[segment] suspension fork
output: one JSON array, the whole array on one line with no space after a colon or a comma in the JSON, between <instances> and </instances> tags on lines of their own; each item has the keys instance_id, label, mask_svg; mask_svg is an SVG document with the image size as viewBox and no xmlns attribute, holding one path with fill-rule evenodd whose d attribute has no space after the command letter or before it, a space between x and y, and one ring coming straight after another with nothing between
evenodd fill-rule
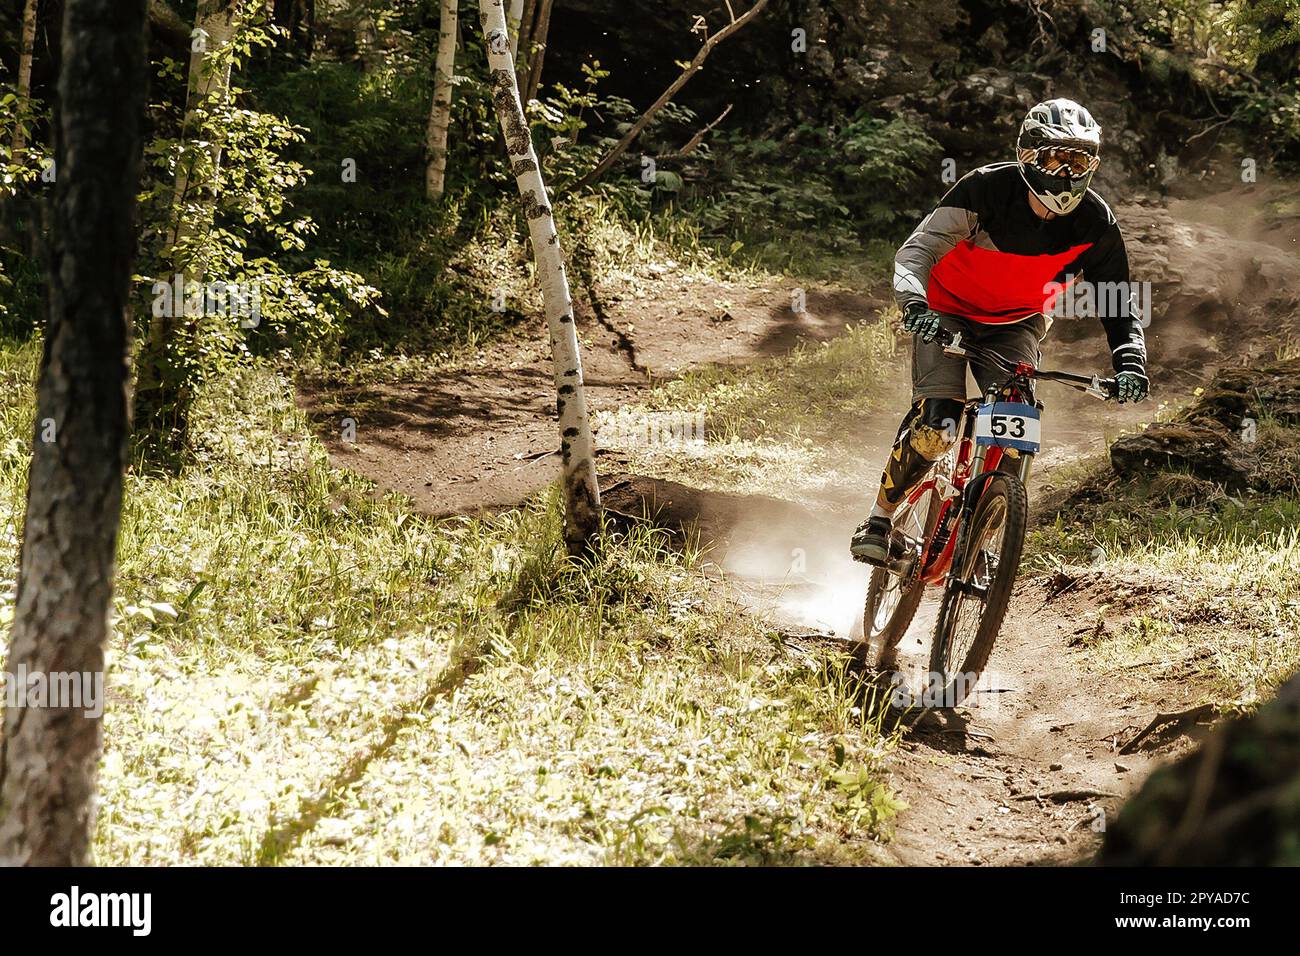
<instances>
[{"instance_id":1,"label":"suspension fork","mask_svg":"<svg viewBox=\"0 0 1300 956\"><path fill-rule=\"evenodd\" d=\"M1034 453L1021 452L1018 473L1018 477L1022 485L1027 488L1034 457Z\"/></svg>"}]
</instances>

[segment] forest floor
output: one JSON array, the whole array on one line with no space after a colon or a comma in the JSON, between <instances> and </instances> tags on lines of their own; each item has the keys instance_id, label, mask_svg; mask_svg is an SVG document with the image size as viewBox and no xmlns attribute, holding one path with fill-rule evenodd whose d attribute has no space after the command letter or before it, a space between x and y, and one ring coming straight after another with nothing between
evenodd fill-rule
<instances>
[{"instance_id":1,"label":"forest floor","mask_svg":"<svg viewBox=\"0 0 1300 956\"><path fill-rule=\"evenodd\" d=\"M775 626L789 644L813 654L843 654L856 638L866 572L844 555L850 529L865 509L906 396L905 355L888 334L887 291L808 288L805 312L792 309L800 282L769 277L728 282L658 267L607 277L578 304L579 325L590 403L599 427L631 412L700 411L724 423L723 434L664 450L597 436L608 507L634 513L650 502L673 522L692 522L706 547L718 601L740 607ZM1159 762L1188 747L1212 716L1202 704L1223 698L1199 652L1152 654L1144 636L1156 610L1186 598L1179 582L1156 568L1108 565L1111 556L1097 554L1090 567L1026 568L980 691L959 710L932 714L903 730L889 767L891 784L909 804L890 847L890 858L908 864L1073 862L1086 859L1098 842L1107 817ZM302 383L302 401L335 462L408 497L417 509L432 516L512 507L557 475L549 361L540 326L519 339L487 346L460 369L430 379L362 384L317 379ZM1157 282L1159 321L1148 331L1160 402L1135 408L1080 404L1073 392L1047 388L1048 411L1068 410L1068 421L1048 420L1049 447L1038 463L1036 485L1067 485L1083 460L1096 456L1121 429L1137 427L1185 399L1216 368L1250 355L1248 310L1286 301L1297 233L1294 216L1273 219L1267 231L1233 211L1241 202L1231 195L1170 205L1140 199L1121 210L1136 272ZM877 335L865 405L828 411L825 424L841 433L823 442L817 426L790 429L790 419L817 413L819 381L842 373L834 352L844 335ZM1099 330L1076 321L1058 329L1045 346L1047 365L1105 371ZM937 602L927 597L903 646L922 664ZM355 441L342 441L337 421L356 421ZM747 428L744 419L766 413L772 427ZM1128 646L1128 653L1098 653L1107 642ZM1159 714L1172 716L1140 739ZM735 397L758 390L757 402Z\"/></svg>"}]
</instances>

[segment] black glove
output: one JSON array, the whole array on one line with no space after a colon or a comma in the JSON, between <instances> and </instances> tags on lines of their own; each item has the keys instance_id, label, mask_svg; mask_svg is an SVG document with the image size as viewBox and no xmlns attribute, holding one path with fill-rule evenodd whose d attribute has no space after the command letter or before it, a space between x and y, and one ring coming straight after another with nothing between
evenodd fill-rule
<instances>
[{"instance_id":1,"label":"black glove","mask_svg":"<svg viewBox=\"0 0 1300 956\"><path fill-rule=\"evenodd\" d=\"M903 325L905 330L920 337L922 341L928 343L934 340L940 328L940 315L928 309L925 304L914 302L905 307L903 314Z\"/></svg>"},{"instance_id":2,"label":"black glove","mask_svg":"<svg viewBox=\"0 0 1300 956\"><path fill-rule=\"evenodd\" d=\"M1133 402L1140 402L1149 395L1149 380L1145 374L1126 370L1116 375L1117 393L1117 398L1120 403Z\"/></svg>"},{"instance_id":3,"label":"black glove","mask_svg":"<svg viewBox=\"0 0 1300 956\"><path fill-rule=\"evenodd\" d=\"M1120 403L1139 402L1149 395L1149 382L1145 366L1145 355L1136 348L1124 348L1116 354L1115 364L1117 391L1117 398Z\"/></svg>"}]
</instances>

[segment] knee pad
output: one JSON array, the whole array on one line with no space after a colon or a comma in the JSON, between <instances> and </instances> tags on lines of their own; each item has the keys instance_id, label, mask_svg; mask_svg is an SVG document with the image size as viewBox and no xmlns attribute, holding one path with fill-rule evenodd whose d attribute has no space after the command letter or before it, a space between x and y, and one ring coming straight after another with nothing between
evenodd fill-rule
<instances>
[{"instance_id":1,"label":"knee pad","mask_svg":"<svg viewBox=\"0 0 1300 956\"><path fill-rule=\"evenodd\" d=\"M939 459L955 442L962 413L964 409L964 403L954 399L922 399L909 431L909 444L921 456L930 462Z\"/></svg>"}]
</instances>

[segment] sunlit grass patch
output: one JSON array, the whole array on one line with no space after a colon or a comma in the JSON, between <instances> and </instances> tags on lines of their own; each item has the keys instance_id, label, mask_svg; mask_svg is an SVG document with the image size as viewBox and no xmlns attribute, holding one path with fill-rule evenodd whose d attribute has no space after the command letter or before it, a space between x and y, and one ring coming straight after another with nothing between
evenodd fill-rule
<instances>
[{"instance_id":1,"label":"sunlit grass patch","mask_svg":"<svg viewBox=\"0 0 1300 956\"><path fill-rule=\"evenodd\" d=\"M1059 512L1051 522L1031 533L1025 568L1083 578L1087 593L1097 598L1096 628L1088 643L1096 666L1155 679L1175 673L1201 679L1219 703L1248 706L1271 695L1277 686L1300 667L1300 643L1294 639L1300 626L1300 500L1288 491L1289 462L1297 439L1293 431L1267 422L1260 428L1260 441L1268 443L1255 478L1274 490L1232 497L1198 479L1172 474L1153 475L1149 481L1110 484L1104 500ZM1106 466L1099 460L1081 471L1085 483L1106 475ZM1110 627L1105 622L1113 615L1124 623Z\"/></svg>"},{"instance_id":2,"label":"sunlit grass patch","mask_svg":"<svg viewBox=\"0 0 1300 956\"><path fill-rule=\"evenodd\" d=\"M682 580L670 601L628 629L625 613L607 604L602 612L576 605L540 616L525 611L486 667L404 730L395 747L349 796L348 807L304 839L294 862L602 864L876 862L877 844L902 806L879 771L889 744L863 710L843 663L812 664L778 653L760 626L721 613L698 610L705 597ZM564 627L567 614L586 623Z\"/></svg>"},{"instance_id":3,"label":"sunlit grass patch","mask_svg":"<svg viewBox=\"0 0 1300 956\"><path fill-rule=\"evenodd\" d=\"M702 441L687 443L630 442L615 446L629 455L634 471L681 480L697 486L745 492L775 492L873 484L876 474L864 482L862 457L867 428L896 379L899 367L893 323L886 317L879 321L850 326L843 335L824 343L802 345L789 354L743 367L705 366L657 387L643 404L625 407L615 415L597 416L597 429L618 436L618 416L632 417L674 412L703 417Z\"/></svg>"},{"instance_id":4,"label":"sunlit grass patch","mask_svg":"<svg viewBox=\"0 0 1300 956\"><path fill-rule=\"evenodd\" d=\"M554 493L491 519L425 520L354 476L334 471L294 405L288 380L271 367L257 365L208 390L198 410L196 461L176 476L128 474L113 614L96 854L100 863L461 862L871 862L899 806L878 768L891 743L865 712L843 661L787 654L761 624L721 605L695 567L696 556L648 525L607 531L595 558L573 561L562 548L560 503ZM0 652L7 643L26 479L36 347L0 353L3 539L0 543Z\"/></svg>"}]
</instances>

